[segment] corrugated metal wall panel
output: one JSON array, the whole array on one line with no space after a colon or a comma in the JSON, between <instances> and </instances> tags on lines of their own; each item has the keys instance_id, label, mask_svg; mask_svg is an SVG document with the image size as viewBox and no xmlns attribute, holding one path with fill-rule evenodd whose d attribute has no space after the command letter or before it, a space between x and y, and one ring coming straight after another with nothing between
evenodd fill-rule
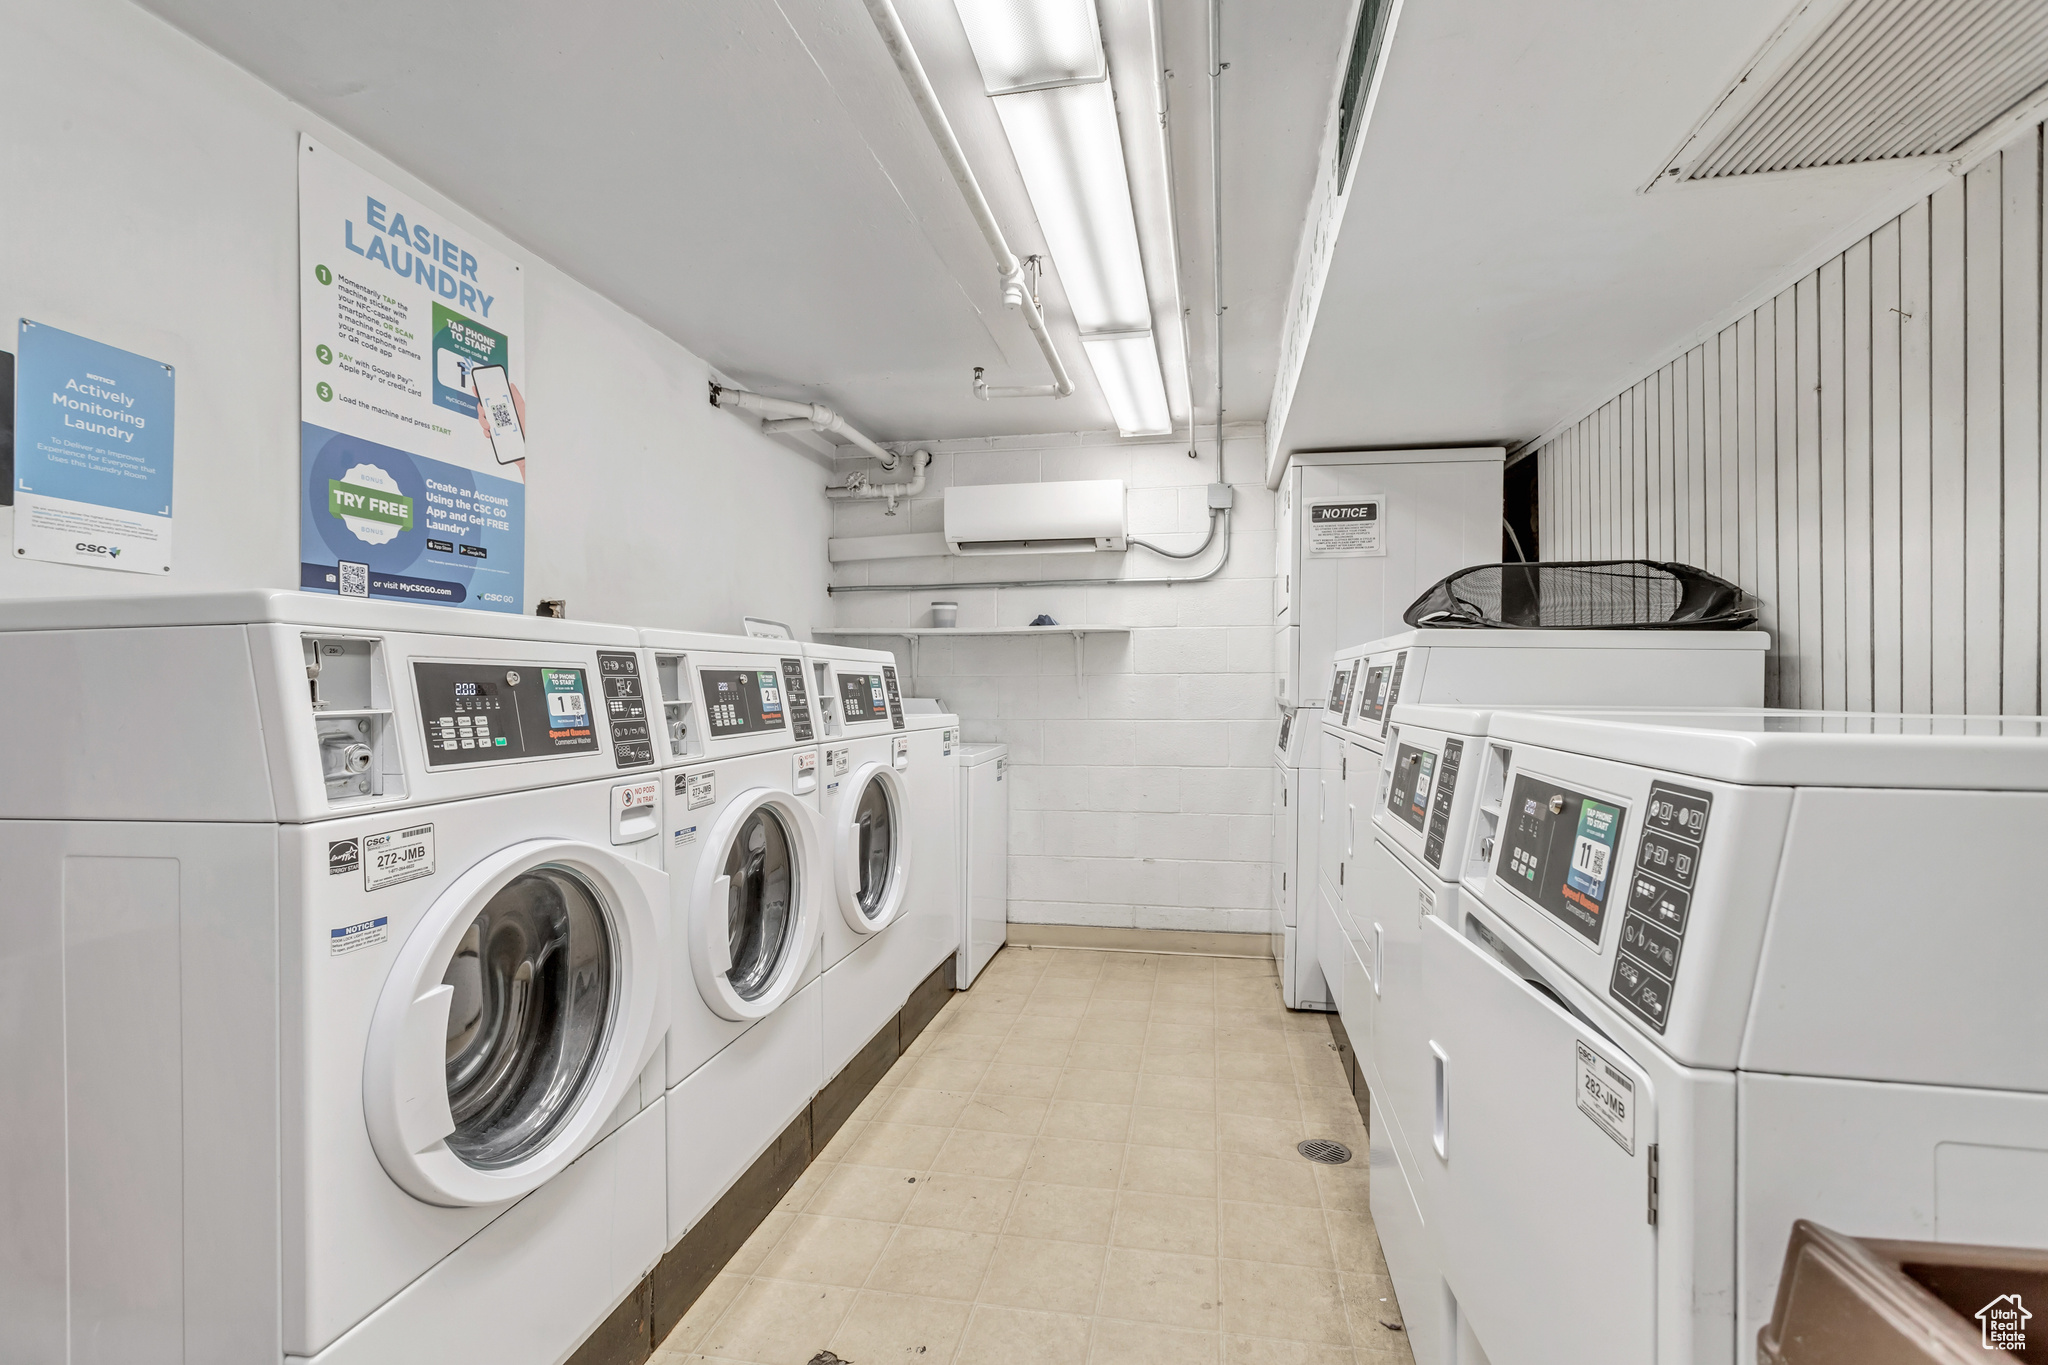
<instances>
[{"instance_id":1,"label":"corrugated metal wall panel","mask_svg":"<svg viewBox=\"0 0 2048 1365\"><path fill-rule=\"evenodd\" d=\"M2042 457L2048 350L2043 344L2043 292L2048 280L2040 129L1934 194L1725 329L1587 415L1540 448L1544 559L1635 557L1683 560L1736 580L1765 601L1764 622L1775 638L1766 684L1772 705L2040 714L2048 552Z\"/></svg>"}]
</instances>

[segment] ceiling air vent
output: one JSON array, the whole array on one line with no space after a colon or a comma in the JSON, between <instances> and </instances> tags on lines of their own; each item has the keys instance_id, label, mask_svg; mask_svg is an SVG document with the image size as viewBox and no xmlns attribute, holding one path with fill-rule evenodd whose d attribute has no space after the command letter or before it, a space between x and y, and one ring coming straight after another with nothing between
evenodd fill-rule
<instances>
[{"instance_id":1,"label":"ceiling air vent","mask_svg":"<svg viewBox=\"0 0 2048 1365\"><path fill-rule=\"evenodd\" d=\"M1799 8L1690 134L1655 182L1707 181L1745 175L1968 152L2040 115L2048 87L2048 5L2040 0L1811 0Z\"/></svg>"}]
</instances>

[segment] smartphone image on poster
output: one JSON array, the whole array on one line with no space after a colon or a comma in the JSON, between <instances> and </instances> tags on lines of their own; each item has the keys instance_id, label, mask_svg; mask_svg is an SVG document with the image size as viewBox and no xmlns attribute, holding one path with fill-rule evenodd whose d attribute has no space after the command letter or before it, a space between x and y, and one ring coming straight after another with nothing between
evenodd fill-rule
<instances>
[{"instance_id":1,"label":"smartphone image on poster","mask_svg":"<svg viewBox=\"0 0 2048 1365\"><path fill-rule=\"evenodd\" d=\"M498 464L509 464L526 458L523 432L511 394L508 377L502 365L471 367L469 376L486 421Z\"/></svg>"}]
</instances>

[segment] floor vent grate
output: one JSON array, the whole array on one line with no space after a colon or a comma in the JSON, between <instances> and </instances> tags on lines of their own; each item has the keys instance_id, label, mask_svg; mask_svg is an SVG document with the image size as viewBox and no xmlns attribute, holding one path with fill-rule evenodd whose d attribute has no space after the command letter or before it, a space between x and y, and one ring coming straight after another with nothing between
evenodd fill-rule
<instances>
[{"instance_id":1,"label":"floor vent grate","mask_svg":"<svg viewBox=\"0 0 2048 1365\"><path fill-rule=\"evenodd\" d=\"M1351 1161L1353 1154L1350 1148L1341 1142L1324 1138L1311 1138L1296 1145L1298 1153L1312 1162L1331 1165L1345 1164Z\"/></svg>"}]
</instances>

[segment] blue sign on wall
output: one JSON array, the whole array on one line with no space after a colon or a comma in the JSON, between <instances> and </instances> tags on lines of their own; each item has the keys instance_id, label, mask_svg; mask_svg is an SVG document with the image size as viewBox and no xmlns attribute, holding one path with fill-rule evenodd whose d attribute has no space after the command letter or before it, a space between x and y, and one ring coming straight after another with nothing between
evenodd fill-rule
<instances>
[{"instance_id":1,"label":"blue sign on wall","mask_svg":"<svg viewBox=\"0 0 2048 1365\"><path fill-rule=\"evenodd\" d=\"M26 319L20 320L16 379L15 556L143 573L167 573L171 569L175 374L168 364Z\"/></svg>"}]
</instances>

